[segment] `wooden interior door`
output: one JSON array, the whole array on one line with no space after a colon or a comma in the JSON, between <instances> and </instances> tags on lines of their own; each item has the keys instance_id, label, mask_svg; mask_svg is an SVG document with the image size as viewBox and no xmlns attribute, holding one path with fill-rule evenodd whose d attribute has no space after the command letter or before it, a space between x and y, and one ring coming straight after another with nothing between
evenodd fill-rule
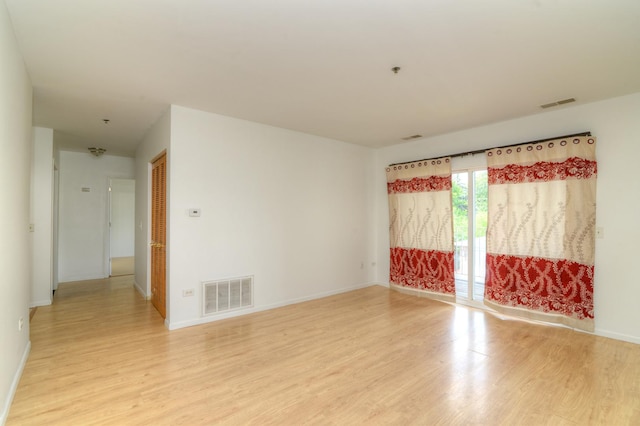
<instances>
[{"instance_id":1,"label":"wooden interior door","mask_svg":"<svg viewBox=\"0 0 640 426\"><path fill-rule=\"evenodd\" d=\"M152 166L151 213L152 218L151 235L151 301L163 318L166 318L166 154L163 154L153 162Z\"/></svg>"}]
</instances>

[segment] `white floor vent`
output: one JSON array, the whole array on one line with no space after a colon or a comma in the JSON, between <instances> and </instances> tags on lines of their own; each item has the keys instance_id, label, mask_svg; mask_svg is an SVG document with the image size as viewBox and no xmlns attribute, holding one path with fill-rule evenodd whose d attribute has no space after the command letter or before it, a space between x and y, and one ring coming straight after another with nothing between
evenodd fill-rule
<instances>
[{"instance_id":1,"label":"white floor vent","mask_svg":"<svg viewBox=\"0 0 640 426\"><path fill-rule=\"evenodd\" d=\"M253 276L241 277L224 280L203 282L203 315L207 315L241 309L251 308L253 305Z\"/></svg>"}]
</instances>

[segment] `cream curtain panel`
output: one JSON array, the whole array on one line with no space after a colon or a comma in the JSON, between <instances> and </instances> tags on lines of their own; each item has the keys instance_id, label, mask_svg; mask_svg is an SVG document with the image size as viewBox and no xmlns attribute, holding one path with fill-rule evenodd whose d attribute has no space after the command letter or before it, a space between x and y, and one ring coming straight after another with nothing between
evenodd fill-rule
<instances>
[{"instance_id":1,"label":"cream curtain panel","mask_svg":"<svg viewBox=\"0 0 640 426\"><path fill-rule=\"evenodd\" d=\"M449 157L419 161L407 164L390 166L386 169L390 222L390 283L394 288L441 300L454 301L455 297L451 188L451 162Z\"/></svg>"},{"instance_id":2,"label":"cream curtain panel","mask_svg":"<svg viewBox=\"0 0 640 426\"><path fill-rule=\"evenodd\" d=\"M594 330L593 291L595 231L595 206L597 166L595 156L595 137L577 137L540 143L487 150L489 187L488 198L487 267L484 303L500 312L562 324L590 331Z\"/></svg>"}]
</instances>

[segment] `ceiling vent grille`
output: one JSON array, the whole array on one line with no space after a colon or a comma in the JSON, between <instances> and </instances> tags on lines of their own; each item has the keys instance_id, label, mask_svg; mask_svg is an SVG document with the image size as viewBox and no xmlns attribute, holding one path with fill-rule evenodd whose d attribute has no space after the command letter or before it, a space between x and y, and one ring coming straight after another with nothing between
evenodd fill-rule
<instances>
[{"instance_id":1,"label":"ceiling vent grille","mask_svg":"<svg viewBox=\"0 0 640 426\"><path fill-rule=\"evenodd\" d=\"M250 308L253 307L253 276L247 276L215 281L203 282L203 315L210 315L218 313Z\"/></svg>"},{"instance_id":2,"label":"ceiling vent grille","mask_svg":"<svg viewBox=\"0 0 640 426\"><path fill-rule=\"evenodd\" d=\"M411 140L416 139L422 138L423 136L419 134L416 134L414 135L401 138L402 140L407 141Z\"/></svg>"},{"instance_id":3,"label":"ceiling vent grille","mask_svg":"<svg viewBox=\"0 0 640 426\"><path fill-rule=\"evenodd\" d=\"M546 104L542 105L539 106L544 109L553 107L565 104L574 102L576 101L575 98L570 98L562 100L561 100Z\"/></svg>"}]
</instances>

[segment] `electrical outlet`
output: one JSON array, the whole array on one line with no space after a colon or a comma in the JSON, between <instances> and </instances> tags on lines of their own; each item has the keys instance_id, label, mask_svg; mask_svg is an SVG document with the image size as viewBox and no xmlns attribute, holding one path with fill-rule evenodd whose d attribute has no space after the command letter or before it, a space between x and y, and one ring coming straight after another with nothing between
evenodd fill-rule
<instances>
[{"instance_id":1,"label":"electrical outlet","mask_svg":"<svg viewBox=\"0 0 640 426\"><path fill-rule=\"evenodd\" d=\"M18 323L18 330L21 331L22 331L22 330L24 326L24 321L23 317L20 317Z\"/></svg>"},{"instance_id":2,"label":"electrical outlet","mask_svg":"<svg viewBox=\"0 0 640 426\"><path fill-rule=\"evenodd\" d=\"M604 232L603 227L596 227L596 238L600 239L604 238Z\"/></svg>"},{"instance_id":3,"label":"electrical outlet","mask_svg":"<svg viewBox=\"0 0 640 426\"><path fill-rule=\"evenodd\" d=\"M183 290L182 295L183 293L183 297L190 297L194 296L194 289L185 289L187 290Z\"/></svg>"}]
</instances>

